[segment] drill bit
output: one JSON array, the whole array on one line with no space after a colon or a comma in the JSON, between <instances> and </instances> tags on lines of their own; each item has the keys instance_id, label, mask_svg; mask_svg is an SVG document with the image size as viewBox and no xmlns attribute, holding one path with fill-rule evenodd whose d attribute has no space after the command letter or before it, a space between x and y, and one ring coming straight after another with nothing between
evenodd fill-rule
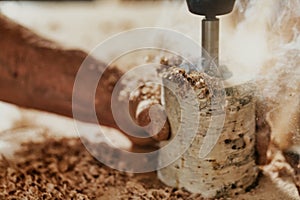
<instances>
[{"instance_id":1,"label":"drill bit","mask_svg":"<svg viewBox=\"0 0 300 200\"><path fill-rule=\"evenodd\" d=\"M202 46L205 51L202 51L202 59L205 59L205 63L206 68L205 70L207 73L215 76L218 75L213 69L212 65L218 67L217 71L218 70L221 76L226 76L226 71L228 71L224 69L224 66L220 67L219 62L219 19L215 16L220 15L229 14L232 10L235 2L235 0L187 0L188 7L190 12L194 14L206 16L202 21Z\"/></svg>"}]
</instances>

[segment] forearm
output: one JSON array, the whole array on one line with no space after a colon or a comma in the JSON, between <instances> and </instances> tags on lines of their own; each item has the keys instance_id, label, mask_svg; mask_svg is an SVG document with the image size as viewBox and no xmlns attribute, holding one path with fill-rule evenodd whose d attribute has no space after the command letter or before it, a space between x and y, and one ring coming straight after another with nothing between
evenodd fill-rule
<instances>
[{"instance_id":1,"label":"forearm","mask_svg":"<svg viewBox=\"0 0 300 200\"><path fill-rule=\"evenodd\" d=\"M1 49L0 58L0 100L12 103L24 107L37 109L52 112L70 117L72 117L72 96L73 86L77 71L87 55L85 52L77 50L65 50L54 43L44 39L33 33L29 30L13 22L5 17L0 15L0 45ZM107 117L100 120L104 125L115 126L111 113L105 108L108 106L100 106L97 110ZM110 96L109 86L103 85L101 90L102 96ZM97 62L98 68L105 68L104 64ZM109 72L107 72L103 78L109 78ZM89 117L87 114L85 119L81 119L89 122ZM107 105L107 102L102 102L102 105ZM84 104L84 95L81 102ZM108 84L108 82L103 81L103 84ZM81 108L82 112L84 112L84 108ZM108 101L107 98L103 99Z\"/></svg>"},{"instance_id":2,"label":"forearm","mask_svg":"<svg viewBox=\"0 0 300 200\"><path fill-rule=\"evenodd\" d=\"M79 50L66 50L54 43L40 37L24 27L0 15L0 45L1 49L0 58L0 100L15 104L23 107L41 110L51 112L70 117L73 117L72 108L72 102L73 88L75 81L76 75L81 65L88 55L84 52ZM94 118L94 113L91 113L86 107L91 101L89 92L85 88L89 88L89 84L93 84L91 80L99 78L94 70L98 70L104 72L98 84L95 96L95 103L96 113L100 124L119 129L113 117L111 109L111 97L113 89L116 83L122 75L122 71L115 67L108 67L106 70L106 65L90 57L89 56L88 61L93 67L88 72L84 82L84 88L80 90L80 95L76 97L76 102L74 105L76 110L80 112L80 120L87 122L95 122ZM136 138L127 134L126 135L134 144L146 145L156 143L152 138Z\"/></svg>"}]
</instances>

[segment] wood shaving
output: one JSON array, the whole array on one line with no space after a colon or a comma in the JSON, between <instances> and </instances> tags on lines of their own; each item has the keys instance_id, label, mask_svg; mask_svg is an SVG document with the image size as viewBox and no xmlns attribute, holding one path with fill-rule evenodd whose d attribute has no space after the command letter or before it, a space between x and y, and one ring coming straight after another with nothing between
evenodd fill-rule
<instances>
[{"instance_id":1,"label":"wood shaving","mask_svg":"<svg viewBox=\"0 0 300 200\"><path fill-rule=\"evenodd\" d=\"M156 177L156 173L139 174L135 175L118 171L105 166L93 158L81 143L80 139L66 139L59 139L61 140L49 139L41 143L36 143L30 142L22 145L22 147L15 155L14 159L9 160L2 156L0 163L0 199L27 199L31 200L40 199L80 199L84 200L89 199L164 199L190 199L201 200L202 198L198 195L194 195L182 190L173 189L162 184ZM114 193L112 198L108 198L108 193L117 188L122 188L118 193Z\"/></svg>"}]
</instances>

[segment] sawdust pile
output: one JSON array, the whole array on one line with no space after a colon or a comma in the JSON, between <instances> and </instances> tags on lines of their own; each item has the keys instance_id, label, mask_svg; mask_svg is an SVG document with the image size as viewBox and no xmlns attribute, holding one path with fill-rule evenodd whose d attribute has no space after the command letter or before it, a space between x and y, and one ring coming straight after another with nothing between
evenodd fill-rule
<instances>
[{"instance_id":1,"label":"sawdust pile","mask_svg":"<svg viewBox=\"0 0 300 200\"><path fill-rule=\"evenodd\" d=\"M58 140L52 139L48 139L44 142L40 143L34 143L30 142L23 145L21 149L16 153L14 159L10 160L2 157L0 163L0 199L81 199L145 199L202 199L199 195L191 194L183 190L178 190L165 186L157 180L155 173L141 174L133 174L121 172L108 168L93 158L87 151L81 143L80 139L64 139Z\"/></svg>"}]
</instances>

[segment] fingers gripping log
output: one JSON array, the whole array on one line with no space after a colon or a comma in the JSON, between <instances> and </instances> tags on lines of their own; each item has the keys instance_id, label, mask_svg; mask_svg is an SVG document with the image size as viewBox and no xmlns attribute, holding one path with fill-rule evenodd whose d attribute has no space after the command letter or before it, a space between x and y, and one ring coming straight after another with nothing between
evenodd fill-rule
<instances>
[{"instance_id":1,"label":"fingers gripping log","mask_svg":"<svg viewBox=\"0 0 300 200\"><path fill-rule=\"evenodd\" d=\"M138 88L134 95L130 96L129 101L129 111L131 116L139 126L146 127L148 124L148 127L144 129L152 136L150 137L156 141L168 140L170 129L168 120L166 119L166 115L164 110L161 104L161 86L156 84L150 83L144 83ZM162 127L160 126L161 122L164 122ZM152 115L150 114L152 111Z\"/></svg>"},{"instance_id":2,"label":"fingers gripping log","mask_svg":"<svg viewBox=\"0 0 300 200\"><path fill-rule=\"evenodd\" d=\"M225 110L226 114L224 126L220 136L213 150L204 158L199 158L199 153L210 124L212 112L211 113L209 98L205 100L200 95L198 100L201 106L199 107L200 121L197 133L192 143L186 152L177 160L167 167L159 170L158 175L161 180L168 185L179 188L183 187L192 192L196 193L200 193L205 197L211 198L218 197L230 196L247 191L256 183L258 171L255 161L255 104L253 96L253 85L246 83L241 85L233 86L225 88L226 94L226 103ZM165 107L167 115L169 119L171 130L171 139L175 136L179 127L183 123L191 123L196 119L192 117L188 118L180 116L182 112L182 106L178 105L175 94L168 89L164 89ZM197 79L197 72L192 74L187 74L181 70L171 71L168 77L168 81L180 77L185 81L190 82L197 94L200 88L196 87L197 83L192 83L196 81L203 82L203 74L199 73ZM168 156L172 156L172 153L161 153L159 156L159 162L163 162ZM182 90L182 84L178 84L176 90ZM187 136L190 132L184 132ZM184 144L178 144L179 148Z\"/></svg>"}]
</instances>

